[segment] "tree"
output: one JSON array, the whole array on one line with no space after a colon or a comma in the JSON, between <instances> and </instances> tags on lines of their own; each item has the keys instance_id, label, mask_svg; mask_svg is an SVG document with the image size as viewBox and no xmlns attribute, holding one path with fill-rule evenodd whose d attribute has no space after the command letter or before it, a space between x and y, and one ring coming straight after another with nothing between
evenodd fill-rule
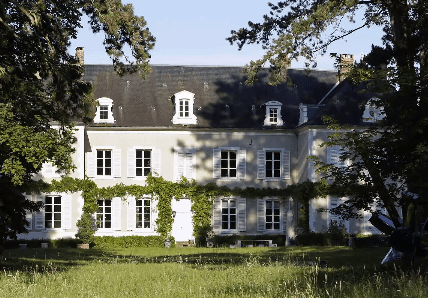
<instances>
[{"instance_id":1,"label":"tree","mask_svg":"<svg viewBox=\"0 0 428 298\"><path fill-rule=\"evenodd\" d=\"M427 198L428 188L425 178L428 171L428 121L428 100L427 96L428 64L428 10L426 1L419 0L373 0L369 1L353 0L291 0L269 5L271 9L270 15L265 15L262 23L249 23L249 27L233 31L228 39L232 43L237 43L240 50L245 44L261 43L267 53L257 61L253 61L246 67L250 83L256 79L256 74L265 63L270 62L271 81L274 85L286 79L286 70L291 60L303 56L308 60L308 65L316 66L316 55L326 53L330 44L362 28L372 26L381 26L384 32L383 45L373 46L372 51L361 64L354 66L348 77L352 82L379 94L379 100L373 104L384 108L385 118L368 129L333 134L327 145L339 145L346 149L342 158L354 161L351 165L345 168L336 168L330 165L318 163L321 172L334 180L328 191L351 198L333 211L345 218L358 217L360 209L371 210L369 206L373 203L385 208L396 227L402 226L396 206L400 206L405 210L417 200ZM347 17L353 24L358 9L364 10L364 20L352 29L346 29L342 23ZM330 122L333 128L344 128Z\"/></svg>"},{"instance_id":2,"label":"tree","mask_svg":"<svg viewBox=\"0 0 428 298\"><path fill-rule=\"evenodd\" d=\"M68 52L71 39L77 38L77 30L82 27L81 23L83 14L88 15L91 28L94 33L105 32L104 46L113 61L115 69L119 75L138 71L142 77L150 70L148 63L155 40L147 28L144 18L135 16L131 4L123 5L120 0L78 0L74 1L52 0L39 1L35 0L5 0L0 2L0 183L1 187L0 206L0 245L8 237L15 238L17 233L25 232L25 212L38 210L40 206L25 199L22 194L42 185L32 179L33 175L40 171L43 163L50 162L66 173L73 170L71 155L75 139L73 135L73 121L77 120L87 122L93 118L93 108L96 104L91 94L91 84L81 80L83 68L77 59ZM124 46L130 46L134 60L124 54Z\"/></svg>"}]
</instances>

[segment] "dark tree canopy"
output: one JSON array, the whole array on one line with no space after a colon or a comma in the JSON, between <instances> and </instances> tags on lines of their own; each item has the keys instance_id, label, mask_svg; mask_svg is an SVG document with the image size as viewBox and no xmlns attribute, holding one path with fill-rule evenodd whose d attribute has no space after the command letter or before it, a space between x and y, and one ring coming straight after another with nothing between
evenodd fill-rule
<instances>
[{"instance_id":1,"label":"dark tree canopy","mask_svg":"<svg viewBox=\"0 0 428 298\"><path fill-rule=\"evenodd\" d=\"M249 74L249 82L253 82L259 69L269 62L271 70L271 82L275 84L285 80L285 70L290 64L290 60L305 57L312 66L316 66L316 55L326 53L330 44L343 37L352 38L352 33L364 27L379 26L383 28L384 36L359 65L355 65L349 75L349 80L379 94L379 100L373 104L383 108L385 118L368 129L355 129L346 133L333 134L331 140L325 145L341 145L345 150L344 159L349 159L354 162L345 169L337 168L318 162L320 172L334 181L329 189L329 192L349 197L348 201L333 211L346 218L356 217L361 209L369 210L372 203L384 207L397 227L402 225L396 206L405 210L417 200L426 200L428 196L428 185L425 178L428 174L428 99L427 95L428 65L428 8L425 0L373 0L369 1L353 0L289 0L269 5L271 10L269 15L265 15L260 23L249 22L248 27L233 31L228 39L232 43L236 43L239 49L247 44L260 43L266 51L265 55L256 61L251 61L246 70ZM355 20L357 10L364 10L364 20ZM342 25L345 20L356 21L351 29ZM331 123L333 128L344 129L343 125Z\"/></svg>"},{"instance_id":2,"label":"dark tree canopy","mask_svg":"<svg viewBox=\"0 0 428 298\"><path fill-rule=\"evenodd\" d=\"M21 193L31 188L34 183L32 176L39 171L43 162L52 162L61 170L67 172L73 169L71 157L75 140L73 136L73 121L87 122L92 120L95 101L91 94L92 87L90 83L82 81L83 68L74 55L69 54L70 39L76 39L78 29L82 27L81 21L83 14L87 14L93 33L105 32L104 45L119 75L138 71L142 77L150 70L148 63L150 56L149 51L153 48L155 39L147 29L145 19L134 15L132 4L123 5L120 0L78 0L74 1L54 0L1 0L0 5L0 182L1 188L0 207L0 244L7 236L12 237L25 229L25 210L35 210L37 206L25 200ZM125 47L130 47L133 59L124 54ZM56 124L59 128L53 128L51 124Z\"/></svg>"}]
</instances>

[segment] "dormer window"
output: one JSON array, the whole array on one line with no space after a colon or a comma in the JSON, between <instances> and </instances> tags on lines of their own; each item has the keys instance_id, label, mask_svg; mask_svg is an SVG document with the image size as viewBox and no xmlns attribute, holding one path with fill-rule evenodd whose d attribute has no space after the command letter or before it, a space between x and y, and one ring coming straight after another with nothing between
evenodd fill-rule
<instances>
[{"instance_id":1,"label":"dormer window","mask_svg":"<svg viewBox=\"0 0 428 298\"><path fill-rule=\"evenodd\" d=\"M264 122L264 126L281 126L283 125L283 121L281 115L281 109L282 103L281 103L277 101L270 101L265 104L266 108L266 116Z\"/></svg>"},{"instance_id":2,"label":"dormer window","mask_svg":"<svg viewBox=\"0 0 428 298\"><path fill-rule=\"evenodd\" d=\"M197 119L193 112L194 98L194 94L188 91L182 91L174 94L175 102L175 114L172 120L173 124L192 125L197 124Z\"/></svg>"},{"instance_id":3,"label":"dormer window","mask_svg":"<svg viewBox=\"0 0 428 298\"><path fill-rule=\"evenodd\" d=\"M113 112L113 100L109 98L104 97L102 98L97 99L99 105L97 108L96 114L94 119L94 123L114 123Z\"/></svg>"},{"instance_id":4,"label":"dormer window","mask_svg":"<svg viewBox=\"0 0 428 298\"><path fill-rule=\"evenodd\" d=\"M380 100L377 98L372 98L366 103L364 112L362 118L363 122L370 123L374 123L378 121L383 119L385 117L384 108L380 106L378 106L376 102Z\"/></svg>"}]
</instances>

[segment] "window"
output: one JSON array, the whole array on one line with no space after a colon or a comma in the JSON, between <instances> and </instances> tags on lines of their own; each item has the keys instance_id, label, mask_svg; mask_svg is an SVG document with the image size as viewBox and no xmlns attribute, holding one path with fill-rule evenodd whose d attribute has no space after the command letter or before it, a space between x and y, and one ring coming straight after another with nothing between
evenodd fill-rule
<instances>
[{"instance_id":1,"label":"window","mask_svg":"<svg viewBox=\"0 0 428 298\"><path fill-rule=\"evenodd\" d=\"M380 99L378 98L372 98L366 103L362 118L363 122L370 123L374 123L385 118L385 112L383 107L379 105Z\"/></svg>"},{"instance_id":2,"label":"window","mask_svg":"<svg viewBox=\"0 0 428 298\"><path fill-rule=\"evenodd\" d=\"M217 232L227 232L246 231L246 198L215 198L213 204L213 230Z\"/></svg>"},{"instance_id":3,"label":"window","mask_svg":"<svg viewBox=\"0 0 428 298\"><path fill-rule=\"evenodd\" d=\"M333 145L335 146L331 146L327 147L327 163L334 165L335 167L344 168L350 165L350 160L346 159L347 160L342 160L341 156L346 152L344 148L338 145Z\"/></svg>"},{"instance_id":4,"label":"window","mask_svg":"<svg viewBox=\"0 0 428 298\"><path fill-rule=\"evenodd\" d=\"M46 196L45 199L45 228L61 228L61 196Z\"/></svg>"},{"instance_id":5,"label":"window","mask_svg":"<svg viewBox=\"0 0 428 298\"><path fill-rule=\"evenodd\" d=\"M236 200L223 199L221 202L222 206L221 219L221 226L222 230L234 230L236 229L237 219L237 211Z\"/></svg>"},{"instance_id":6,"label":"window","mask_svg":"<svg viewBox=\"0 0 428 298\"><path fill-rule=\"evenodd\" d=\"M104 105L103 105L99 107L100 113L100 118L101 120L105 120L108 119L108 106Z\"/></svg>"},{"instance_id":7,"label":"window","mask_svg":"<svg viewBox=\"0 0 428 298\"><path fill-rule=\"evenodd\" d=\"M110 229L112 226L112 200L98 200L97 202L98 206L99 206L97 211L96 218L97 228L102 229Z\"/></svg>"},{"instance_id":8,"label":"window","mask_svg":"<svg viewBox=\"0 0 428 298\"><path fill-rule=\"evenodd\" d=\"M149 229L151 228L151 200L149 199L140 199L136 201L136 228L140 228Z\"/></svg>"},{"instance_id":9,"label":"window","mask_svg":"<svg viewBox=\"0 0 428 298\"><path fill-rule=\"evenodd\" d=\"M29 229L43 230L44 229L72 229L71 220L71 195L65 193L56 194L38 195L35 196L35 201L44 203L45 207L34 213L34 225L32 221L33 220L33 216L31 213L27 213L27 220L29 220ZM31 196L26 196L27 198L31 200Z\"/></svg>"},{"instance_id":10,"label":"window","mask_svg":"<svg viewBox=\"0 0 428 298\"><path fill-rule=\"evenodd\" d=\"M136 146L127 150L127 177L131 177L144 180L150 174L156 177L159 177L161 168L160 163L160 154L161 154L160 150L153 147L140 147Z\"/></svg>"},{"instance_id":11,"label":"window","mask_svg":"<svg viewBox=\"0 0 428 298\"><path fill-rule=\"evenodd\" d=\"M112 151L110 150L97 150L97 175L100 176L111 176L112 172Z\"/></svg>"},{"instance_id":12,"label":"window","mask_svg":"<svg viewBox=\"0 0 428 298\"><path fill-rule=\"evenodd\" d=\"M183 177L190 179L196 179L196 173L195 169L196 165L196 149L193 147L174 147L174 180L179 181Z\"/></svg>"},{"instance_id":13,"label":"window","mask_svg":"<svg viewBox=\"0 0 428 298\"><path fill-rule=\"evenodd\" d=\"M290 151L279 148L265 148L265 149L257 151L257 179L263 179L267 181L278 181L282 179L290 179Z\"/></svg>"},{"instance_id":14,"label":"window","mask_svg":"<svg viewBox=\"0 0 428 298\"><path fill-rule=\"evenodd\" d=\"M280 230L280 217L281 219L280 212L280 202L275 200L266 200L266 219L265 228L267 231Z\"/></svg>"},{"instance_id":15,"label":"window","mask_svg":"<svg viewBox=\"0 0 428 298\"><path fill-rule=\"evenodd\" d=\"M289 204L289 202L284 202L279 200L275 198L261 198L257 200L257 231L281 233L286 233L287 211L287 207Z\"/></svg>"},{"instance_id":16,"label":"window","mask_svg":"<svg viewBox=\"0 0 428 298\"><path fill-rule=\"evenodd\" d=\"M98 105L95 117L94 118L94 123L114 123L115 121L113 115L113 100L109 98L103 97L98 99L97 100L99 105Z\"/></svg>"},{"instance_id":17,"label":"window","mask_svg":"<svg viewBox=\"0 0 428 298\"><path fill-rule=\"evenodd\" d=\"M236 151L222 151L221 154L221 176L222 178L229 177L237 177L237 155Z\"/></svg>"},{"instance_id":18,"label":"window","mask_svg":"<svg viewBox=\"0 0 428 298\"><path fill-rule=\"evenodd\" d=\"M265 104L266 108L266 114L264 122L264 126L281 126L283 125L283 121L281 115L281 109L282 103L281 103L277 101L270 101Z\"/></svg>"},{"instance_id":19,"label":"window","mask_svg":"<svg viewBox=\"0 0 428 298\"><path fill-rule=\"evenodd\" d=\"M151 172L151 150L147 150L137 149L136 152L136 176L142 176L147 177Z\"/></svg>"},{"instance_id":20,"label":"window","mask_svg":"<svg viewBox=\"0 0 428 298\"><path fill-rule=\"evenodd\" d=\"M189 100L185 99L181 99L179 102L179 109L180 117L189 117Z\"/></svg>"},{"instance_id":21,"label":"window","mask_svg":"<svg viewBox=\"0 0 428 298\"><path fill-rule=\"evenodd\" d=\"M246 151L238 148L226 148L213 149L213 174L214 178L229 179L245 179L246 175Z\"/></svg>"},{"instance_id":22,"label":"window","mask_svg":"<svg viewBox=\"0 0 428 298\"><path fill-rule=\"evenodd\" d=\"M173 124L190 125L197 125L197 119L193 112L194 98L194 93L189 92L184 90L173 95L175 110L175 114L173 117L172 122Z\"/></svg>"}]
</instances>

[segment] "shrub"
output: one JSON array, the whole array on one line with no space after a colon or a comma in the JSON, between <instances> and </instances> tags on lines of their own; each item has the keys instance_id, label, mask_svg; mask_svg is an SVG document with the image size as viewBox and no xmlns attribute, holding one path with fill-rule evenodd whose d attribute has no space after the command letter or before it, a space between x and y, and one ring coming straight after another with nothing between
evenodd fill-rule
<instances>
[{"instance_id":1,"label":"shrub","mask_svg":"<svg viewBox=\"0 0 428 298\"><path fill-rule=\"evenodd\" d=\"M225 246L234 245L236 244L238 240L272 240L272 244L276 244L279 246L284 246L285 244L286 239L286 235L238 235L232 234L234 235L215 235L213 239L215 245L220 246ZM197 242L198 245L201 245L201 242Z\"/></svg>"},{"instance_id":2,"label":"shrub","mask_svg":"<svg viewBox=\"0 0 428 298\"><path fill-rule=\"evenodd\" d=\"M94 244L95 248L107 249L116 248L141 247L164 247L164 238L160 236L123 236L119 237L107 236L103 236L101 237L94 237ZM172 247L174 244L174 239L172 239Z\"/></svg>"}]
</instances>

